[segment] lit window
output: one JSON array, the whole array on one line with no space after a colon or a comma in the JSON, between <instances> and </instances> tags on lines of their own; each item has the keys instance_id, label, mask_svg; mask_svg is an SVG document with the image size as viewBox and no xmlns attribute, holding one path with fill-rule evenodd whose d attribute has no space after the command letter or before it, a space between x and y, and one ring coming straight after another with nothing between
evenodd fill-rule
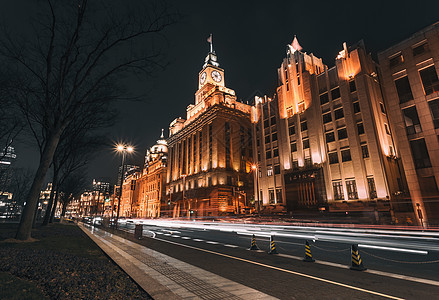
<instances>
[{"instance_id":1,"label":"lit window","mask_svg":"<svg viewBox=\"0 0 439 300\"><path fill-rule=\"evenodd\" d=\"M340 181L335 181L337 182L333 182L333 188L334 196L334 200L344 200L343 189L342 182Z\"/></svg>"},{"instance_id":2,"label":"lit window","mask_svg":"<svg viewBox=\"0 0 439 300\"><path fill-rule=\"evenodd\" d=\"M354 179L349 179L351 180L346 180L346 187L349 201L350 200L358 199L357 189L356 187L356 183Z\"/></svg>"},{"instance_id":3,"label":"lit window","mask_svg":"<svg viewBox=\"0 0 439 300\"><path fill-rule=\"evenodd\" d=\"M272 166L268 166L267 169L267 176L272 176L273 174L273 170Z\"/></svg>"}]
</instances>

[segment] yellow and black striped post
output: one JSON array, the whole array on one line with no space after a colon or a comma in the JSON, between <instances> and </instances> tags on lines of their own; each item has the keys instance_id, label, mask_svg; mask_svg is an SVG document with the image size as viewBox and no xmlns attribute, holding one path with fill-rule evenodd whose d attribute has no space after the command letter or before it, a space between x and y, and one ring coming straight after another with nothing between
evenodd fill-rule
<instances>
[{"instance_id":1,"label":"yellow and black striped post","mask_svg":"<svg viewBox=\"0 0 439 300\"><path fill-rule=\"evenodd\" d=\"M256 239L254 234L253 234L251 242L251 248L250 246L249 250L259 250L259 249L256 243Z\"/></svg>"},{"instance_id":2,"label":"yellow and black striped post","mask_svg":"<svg viewBox=\"0 0 439 300\"><path fill-rule=\"evenodd\" d=\"M352 247L352 264L350 268L352 270L362 271L366 270L361 259L358 248L358 245L353 244Z\"/></svg>"},{"instance_id":3,"label":"yellow and black striped post","mask_svg":"<svg viewBox=\"0 0 439 300\"><path fill-rule=\"evenodd\" d=\"M314 262L315 260L313 259L311 251L308 240L306 240L305 247L305 256L303 260L303 261L308 262Z\"/></svg>"},{"instance_id":4,"label":"yellow and black striped post","mask_svg":"<svg viewBox=\"0 0 439 300\"><path fill-rule=\"evenodd\" d=\"M276 247L273 236L270 236L270 252L269 250L268 254L278 254L278 253L276 249Z\"/></svg>"}]
</instances>

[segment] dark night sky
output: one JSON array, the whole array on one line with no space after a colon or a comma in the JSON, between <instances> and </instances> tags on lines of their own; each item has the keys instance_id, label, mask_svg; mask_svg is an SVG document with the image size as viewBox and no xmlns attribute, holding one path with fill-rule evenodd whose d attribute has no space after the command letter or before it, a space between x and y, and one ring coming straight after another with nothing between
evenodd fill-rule
<instances>
[{"instance_id":1,"label":"dark night sky","mask_svg":"<svg viewBox=\"0 0 439 300\"><path fill-rule=\"evenodd\" d=\"M207 36L212 32L214 45L221 67L225 69L226 86L235 90L239 99L250 101L256 92L271 94L275 89L277 69L285 55L286 44L291 42L296 34L304 51L322 58L325 64L332 66L337 55L342 48L342 43L346 41L350 45L363 38L369 51L375 53L407 37L416 31L439 20L439 1L246 1L176 1L171 2L183 15L183 20L166 32L169 44L168 57L170 63L166 70L156 74L151 78L133 79L132 88L136 93L146 93L144 101L124 103L117 126L107 131L115 141L126 140L136 147L136 154L130 160L141 165L147 147L153 145L159 136L161 128L165 128L166 134L170 122L177 117L185 115L187 105L194 102L194 94L197 88L198 75L208 50ZM120 159L111 148L102 153L89 167L89 177L109 177L114 181ZM38 157L28 146L17 143L18 165L36 167ZM19 16L28 1L21 0L13 3L3 3L1 17L14 15L20 20Z\"/></svg>"}]
</instances>

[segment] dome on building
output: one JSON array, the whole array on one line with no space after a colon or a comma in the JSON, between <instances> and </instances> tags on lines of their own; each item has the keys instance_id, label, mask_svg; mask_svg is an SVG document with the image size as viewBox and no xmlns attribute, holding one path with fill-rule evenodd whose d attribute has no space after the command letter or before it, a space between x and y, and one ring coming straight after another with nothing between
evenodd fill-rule
<instances>
[{"instance_id":1,"label":"dome on building","mask_svg":"<svg viewBox=\"0 0 439 300\"><path fill-rule=\"evenodd\" d=\"M167 142L164 138L164 129L162 129L161 135L159 140L157 140L156 144L150 148L151 155L152 154L167 153L168 151Z\"/></svg>"}]
</instances>

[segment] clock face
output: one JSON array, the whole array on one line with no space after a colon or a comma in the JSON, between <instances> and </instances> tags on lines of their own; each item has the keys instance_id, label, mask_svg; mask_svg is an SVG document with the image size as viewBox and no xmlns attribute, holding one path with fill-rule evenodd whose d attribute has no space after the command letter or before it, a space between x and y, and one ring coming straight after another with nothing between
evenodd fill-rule
<instances>
[{"instance_id":1,"label":"clock face","mask_svg":"<svg viewBox=\"0 0 439 300\"><path fill-rule=\"evenodd\" d=\"M205 82L207 76L206 72L203 72L200 77L200 83L202 86Z\"/></svg>"},{"instance_id":2,"label":"clock face","mask_svg":"<svg viewBox=\"0 0 439 300\"><path fill-rule=\"evenodd\" d=\"M219 82L223 79L222 78L221 74L217 71L212 71L211 75L212 79L216 82Z\"/></svg>"}]
</instances>

